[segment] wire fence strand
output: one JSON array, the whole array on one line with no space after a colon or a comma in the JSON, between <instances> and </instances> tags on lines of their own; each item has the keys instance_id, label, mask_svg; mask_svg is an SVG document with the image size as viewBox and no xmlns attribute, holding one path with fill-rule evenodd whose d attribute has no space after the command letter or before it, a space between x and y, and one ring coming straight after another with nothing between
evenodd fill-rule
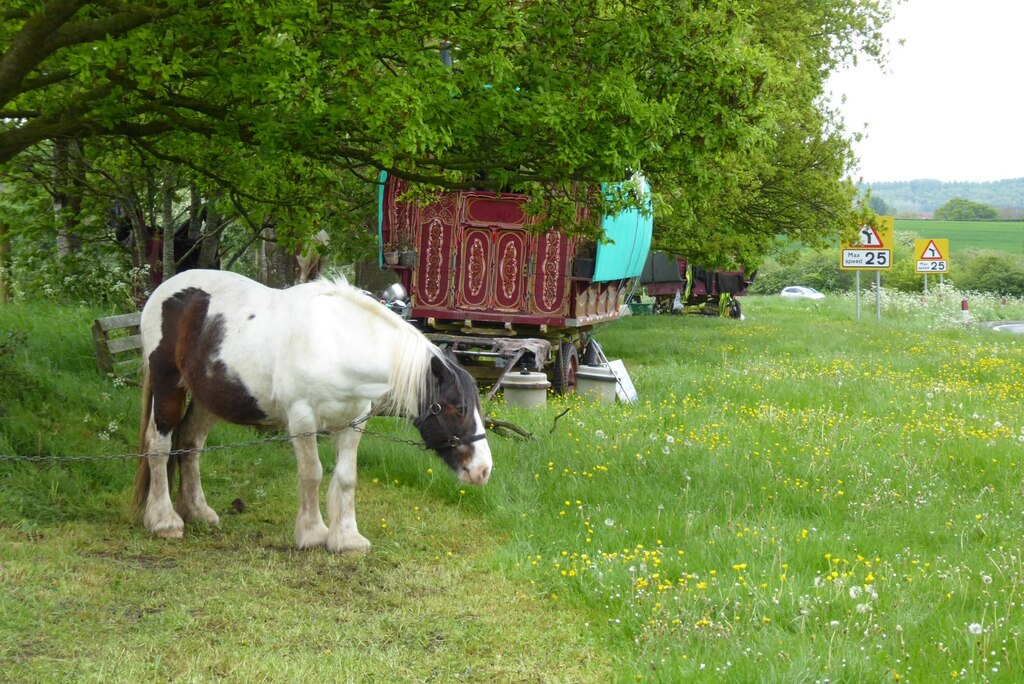
<instances>
[{"instance_id":1,"label":"wire fence strand","mask_svg":"<svg viewBox=\"0 0 1024 684\"><path fill-rule=\"evenodd\" d=\"M282 435L274 435L246 441L192 448L140 453L129 453L98 455L10 455L0 454L0 462L9 461L32 462L75 462L128 460L159 456L176 456L194 453L206 453L230 449L258 446L274 443L287 442L293 439L314 436L326 436L348 429L396 443L406 444L422 449L428 448L422 442L393 436L370 430L359 426L371 418L372 414L337 428Z\"/></svg>"}]
</instances>

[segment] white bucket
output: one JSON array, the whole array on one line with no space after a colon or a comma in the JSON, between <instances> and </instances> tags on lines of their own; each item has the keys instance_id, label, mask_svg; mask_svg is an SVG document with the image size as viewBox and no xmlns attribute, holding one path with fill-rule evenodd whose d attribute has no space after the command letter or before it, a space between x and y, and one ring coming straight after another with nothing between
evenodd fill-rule
<instances>
[{"instance_id":1,"label":"white bucket","mask_svg":"<svg viewBox=\"0 0 1024 684\"><path fill-rule=\"evenodd\" d=\"M617 381L616 376L607 364L592 366L581 366L576 373L576 392L584 397L603 402L615 402Z\"/></svg>"},{"instance_id":2,"label":"white bucket","mask_svg":"<svg viewBox=\"0 0 1024 684\"><path fill-rule=\"evenodd\" d=\"M511 372L502 379L501 384L505 400L510 405L528 408L546 405L547 391L551 385L544 373L536 372Z\"/></svg>"}]
</instances>

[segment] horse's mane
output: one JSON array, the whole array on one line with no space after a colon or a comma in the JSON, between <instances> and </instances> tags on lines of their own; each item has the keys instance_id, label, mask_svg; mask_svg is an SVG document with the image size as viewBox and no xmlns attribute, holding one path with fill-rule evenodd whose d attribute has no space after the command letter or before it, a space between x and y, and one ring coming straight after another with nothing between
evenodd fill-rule
<instances>
[{"instance_id":1,"label":"horse's mane","mask_svg":"<svg viewBox=\"0 0 1024 684\"><path fill-rule=\"evenodd\" d=\"M452 363L435 345L410 323L394 312L383 306L359 289L352 287L342 275L330 275L318 279L308 284L320 288L320 294L341 296L394 331L396 340L390 366L388 383L391 389L377 410L394 413L411 418L417 417L425 403L433 400L435 385L431 370L431 360L436 357L450 367Z\"/></svg>"}]
</instances>

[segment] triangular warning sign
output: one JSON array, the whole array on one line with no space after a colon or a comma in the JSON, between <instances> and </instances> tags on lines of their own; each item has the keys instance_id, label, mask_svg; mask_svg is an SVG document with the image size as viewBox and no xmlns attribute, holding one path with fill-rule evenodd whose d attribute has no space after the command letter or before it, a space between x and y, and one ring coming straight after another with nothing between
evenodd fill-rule
<instances>
[{"instance_id":1,"label":"triangular warning sign","mask_svg":"<svg viewBox=\"0 0 1024 684\"><path fill-rule=\"evenodd\" d=\"M930 240L923 251L920 260L944 260L945 258L937 246L934 240Z\"/></svg>"},{"instance_id":2,"label":"triangular warning sign","mask_svg":"<svg viewBox=\"0 0 1024 684\"><path fill-rule=\"evenodd\" d=\"M879 234L873 226L867 225L863 225L858 234L860 236L861 240L858 246L865 247L882 247L883 243Z\"/></svg>"}]
</instances>

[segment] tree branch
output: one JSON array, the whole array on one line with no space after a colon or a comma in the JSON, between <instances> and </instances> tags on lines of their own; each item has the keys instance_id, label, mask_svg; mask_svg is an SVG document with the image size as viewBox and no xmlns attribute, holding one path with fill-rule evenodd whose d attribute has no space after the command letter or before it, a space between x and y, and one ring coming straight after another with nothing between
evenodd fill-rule
<instances>
[{"instance_id":1,"label":"tree branch","mask_svg":"<svg viewBox=\"0 0 1024 684\"><path fill-rule=\"evenodd\" d=\"M503 430L514 433L527 440L533 438L533 434L514 424L506 421L501 421L490 416L486 416L485 420L487 427L500 435L504 436Z\"/></svg>"}]
</instances>

